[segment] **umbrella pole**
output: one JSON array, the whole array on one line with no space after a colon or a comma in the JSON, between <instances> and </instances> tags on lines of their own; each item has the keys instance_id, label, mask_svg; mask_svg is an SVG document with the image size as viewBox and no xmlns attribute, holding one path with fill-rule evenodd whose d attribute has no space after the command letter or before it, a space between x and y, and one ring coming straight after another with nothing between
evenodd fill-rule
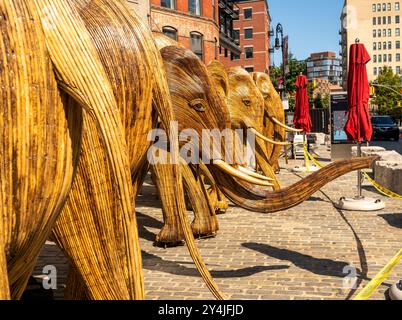
<instances>
[{"instance_id":1,"label":"umbrella pole","mask_svg":"<svg viewBox=\"0 0 402 320\"><path fill-rule=\"evenodd\" d=\"M357 198L360 199L362 199L363 198L362 193L362 179L361 170L358 170L357 173L358 181L357 185L358 189L358 194ZM357 145L357 155L360 159L361 155L361 142L358 142Z\"/></svg>"}]
</instances>

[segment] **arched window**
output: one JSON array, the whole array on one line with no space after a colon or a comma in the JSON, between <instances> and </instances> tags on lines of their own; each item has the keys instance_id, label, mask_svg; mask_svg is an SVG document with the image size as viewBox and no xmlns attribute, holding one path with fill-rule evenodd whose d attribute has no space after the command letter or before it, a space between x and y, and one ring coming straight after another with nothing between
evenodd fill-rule
<instances>
[{"instance_id":1,"label":"arched window","mask_svg":"<svg viewBox=\"0 0 402 320\"><path fill-rule=\"evenodd\" d=\"M191 32L190 35L190 49L201 59L199 60L203 60L203 36L201 33L197 32Z\"/></svg>"},{"instance_id":2,"label":"arched window","mask_svg":"<svg viewBox=\"0 0 402 320\"><path fill-rule=\"evenodd\" d=\"M176 41L178 40L177 37L177 29L173 28L175 27L166 26L162 28L162 30L163 34L167 36Z\"/></svg>"}]
</instances>

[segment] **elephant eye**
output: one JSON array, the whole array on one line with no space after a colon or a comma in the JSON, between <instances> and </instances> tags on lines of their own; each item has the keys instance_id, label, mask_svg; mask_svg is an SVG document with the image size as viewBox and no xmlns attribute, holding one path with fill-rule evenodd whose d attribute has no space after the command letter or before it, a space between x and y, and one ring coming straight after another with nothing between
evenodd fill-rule
<instances>
[{"instance_id":1,"label":"elephant eye","mask_svg":"<svg viewBox=\"0 0 402 320\"><path fill-rule=\"evenodd\" d=\"M247 98L244 98L242 101L244 105L248 107L251 106L251 100Z\"/></svg>"},{"instance_id":2,"label":"elephant eye","mask_svg":"<svg viewBox=\"0 0 402 320\"><path fill-rule=\"evenodd\" d=\"M189 102L189 106L196 110L196 111L201 112L205 112L206 106L206 102L202 99L195 99Z\"/></svg>"}]
</instances>

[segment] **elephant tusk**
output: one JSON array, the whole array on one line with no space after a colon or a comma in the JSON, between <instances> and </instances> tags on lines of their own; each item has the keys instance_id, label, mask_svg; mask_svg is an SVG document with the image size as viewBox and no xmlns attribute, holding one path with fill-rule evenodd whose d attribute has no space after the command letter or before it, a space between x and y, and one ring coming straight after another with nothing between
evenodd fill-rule
<instances>
[{"instance_id":1,"label":"elephant tusk","mask_svg":"<svg viewBox=\"0 0 402 320\"><path fill-rule=\"evenodd\" d=\"M242 172L252 177L262 180L270 181L274 181L274 179L270 178L252 171L244 167L240 166L238 166L237 169Z\"/></svg>"},{"instance_id":2,"label":"elephant tusk","mask_svg":"<svg viewBox=\"0 0 402 320\"><path fill-rule=\"evenodd\" d=\"M283 123L274 117L270 117L270 118L273 122L286 130L286 131L291 132L303 132L303 129L296 129L288 126Z\"/></svg>"},{"instance_id":3,"label":"elephant tusk","mask_svg":"<svg viewBox=\"0 0 402 320\"><path fill-rule=\"evenodd\" d=\"M263 140L267 142L275 145L286 146L290 145L290 143L286 142L280 142L272 140L260 133L255 129L254 128L250 128L251 131L258 137Z\"/></svg>"},{"instance_id":4,"label":"elephant tusk","mask_svg":"<svg viewBox=\"0 0 402 320\"><path fill-rule=\"evenodd\" d=\"M268 186L274 186L270 182L252 177L234 168L222 160L213 160L212 163L214 165L222 171L232 176L252 184L257 185L270 187Z\"/></svg>"}]
</instances>

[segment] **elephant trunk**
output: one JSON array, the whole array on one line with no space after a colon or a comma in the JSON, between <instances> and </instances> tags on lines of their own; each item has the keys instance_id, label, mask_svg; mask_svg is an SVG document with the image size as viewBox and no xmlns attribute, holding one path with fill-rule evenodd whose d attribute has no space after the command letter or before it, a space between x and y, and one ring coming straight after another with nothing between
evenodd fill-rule
<instances>
[{"instance_id":1,"label":"elephant trunk","mask_svg":"<svg viewBox=\"0 0 402 320\"><path fill-rule=\"evenodd\" d=\"M335 162L314 173L292 185L279 191L269 192L262 188L245 184L235 179L228 175L223 174L212 167L212 172L223 193L232 201L241 207L252 211L264 213L270 213L285 210L295 206L306 200L313 194L328 183L345 174L357 170L371 167L376 158L374 157L365 157Z\"/></svg>"}]
</instances>

